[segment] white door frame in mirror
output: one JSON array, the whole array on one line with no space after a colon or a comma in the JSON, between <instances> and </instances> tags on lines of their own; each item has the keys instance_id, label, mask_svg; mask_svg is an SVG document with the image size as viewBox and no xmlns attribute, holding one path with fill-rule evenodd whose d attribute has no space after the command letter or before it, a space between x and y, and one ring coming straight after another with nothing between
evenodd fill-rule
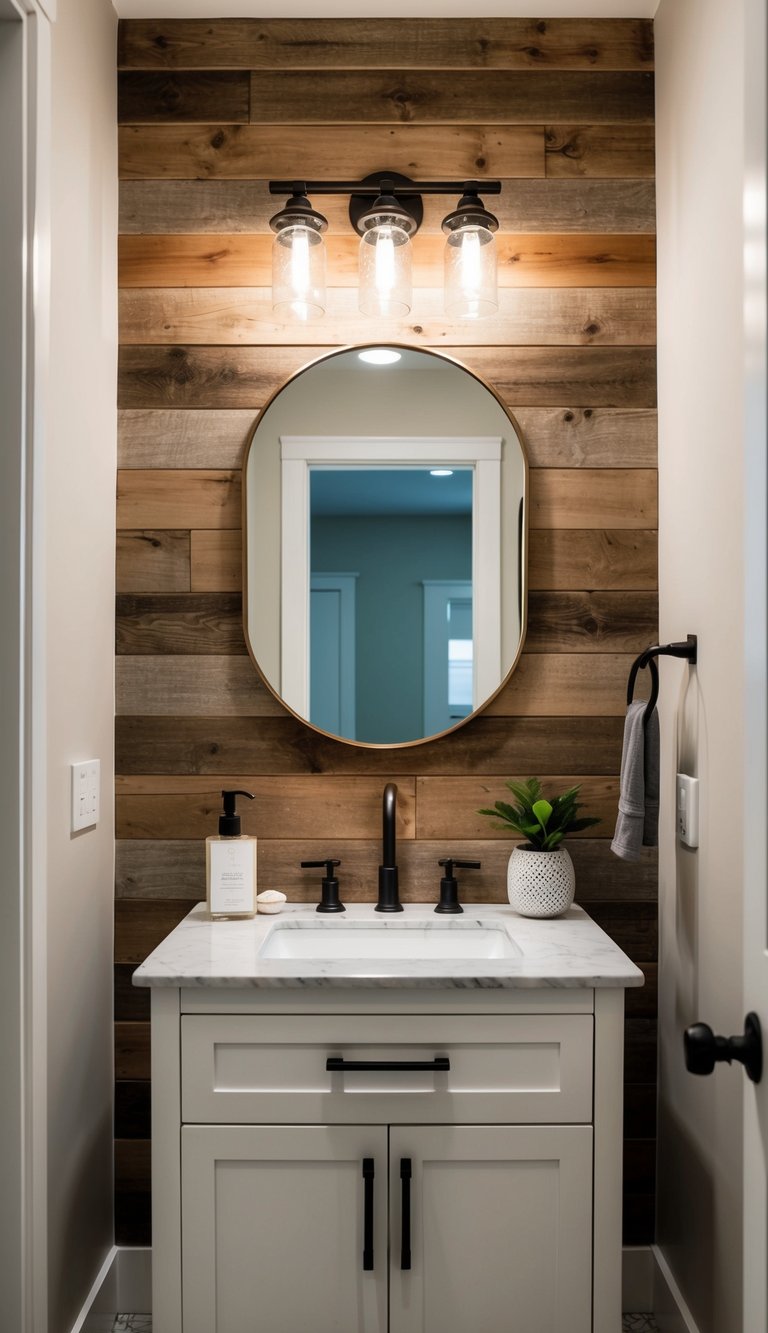
<instances>
[{"instance_id":1,"label":"white door frame in mirror","mask_svg":"<svg viewBox=\"0 0 768 1333\"><path fill-rule=\"evenodd\" d=\"M476 654L473 679L473 709L494 693L503 673L501 659L501 437L358 437L281 436L281 642L281 696L290 708L302 717L309 718L309 609L310 563L309 536L310 498L309 473L311 466L379 466L383 463L415 468L443 464L472 468L474 474L472 518L473 637Z\"/></svg>"}]
</instances>

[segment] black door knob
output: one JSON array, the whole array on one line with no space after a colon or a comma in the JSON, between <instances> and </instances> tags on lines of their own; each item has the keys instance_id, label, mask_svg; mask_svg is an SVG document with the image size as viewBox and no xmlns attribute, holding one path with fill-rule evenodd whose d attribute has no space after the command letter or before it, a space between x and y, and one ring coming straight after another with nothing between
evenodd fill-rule
<instances>
[{"instance_id":1,"label":"black door knob","mask_svg":"<svg viewBox=\"0 0 768 1333\"><path fill-rule=\"evenodd\" d=\"M752 1012L746 1016L743 1035L728 1037L716 1036L709 1025L697 1022L686 1030L684 1036L685 1063L689 1072L700 1075L707 1075L713 1072L716 1063L723 1061L730 1063L734 1060L743 1064L748 1077L757 1084L762 1074L762 1042L760 1022L756 1014Z\"/></svg>"}]
</instances>

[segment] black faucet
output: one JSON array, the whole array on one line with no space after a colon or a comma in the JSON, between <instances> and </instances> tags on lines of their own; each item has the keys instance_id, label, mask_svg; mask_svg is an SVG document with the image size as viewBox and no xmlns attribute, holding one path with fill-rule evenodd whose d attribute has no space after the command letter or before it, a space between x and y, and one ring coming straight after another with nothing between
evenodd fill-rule
<instances>
[{"instance_id":1,"label":"black faucet","mask_svg":"<svg viewBox=\"0 0 768 1333\"><path fill-rule=\"evenodd\" d=\"M396 808L397 786L393 783L386 783L383 795L383 819L382 864L379 868L378 877L378 902L375 910L379 912L400 912L404 910L399 900L398 879L398 868L396 864Z\"/></svg>"}]
</instances>

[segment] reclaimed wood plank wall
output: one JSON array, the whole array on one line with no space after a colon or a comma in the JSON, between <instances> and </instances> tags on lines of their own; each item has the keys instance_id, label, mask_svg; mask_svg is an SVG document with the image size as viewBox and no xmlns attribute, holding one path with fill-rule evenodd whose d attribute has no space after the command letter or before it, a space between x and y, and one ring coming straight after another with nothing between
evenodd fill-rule
<instances>
[{"instance_id":1,"label":"reclaimed wood plank wall","mask_svg":"<svg viewBox=\"0 0 768 1333\"><path fill-rule=\"evenodd\" d=\"M559 783L582 782L587 803L603 820L595 835L574 840L579 898L646 972L646 989L627 993L625 1241L652 1240L655 1089L656 868L652 853L631 867L611 855L627 672L633 656L656 635L657 591L652 27L635 20L271 21L121 21L119 51L121 213L117 655L116 1116L117 1239L146 1244L149 1234L149 1042L147 993L130 988L131 970L204 893L203 837L213 830L221 785L251 788L258 797L244 824L259 835L260 882L310 900L317 888L297 867L302 857L339 856L348 900L374 897L383 781L398 781L403 898L429 901L438 892L437 858L447 853L481 859L484 868L464 885L466 898L504 900L508 843L474 812L504 794L504 778L537 773ZM417 177L500 177L500 307L497 317L467 326L445 320L440 305L442 199L427 199L425 224L414 243L417 292L411 316L390 329L398 341L443 348L494 383L520 422L531 461L530 626L521 667L491 707L450 738L395 752L356 749L318 737L287 714L261 685L245 652L240 616L240 467L247 433L269 393L324 348L369 340L375 330L355 309L355 239L345 220L345 201L327 199L330 304L325 318L300 329L275 321L270 302L269 176L358 177L384 166Z\"/></svg>"}]
</instances>

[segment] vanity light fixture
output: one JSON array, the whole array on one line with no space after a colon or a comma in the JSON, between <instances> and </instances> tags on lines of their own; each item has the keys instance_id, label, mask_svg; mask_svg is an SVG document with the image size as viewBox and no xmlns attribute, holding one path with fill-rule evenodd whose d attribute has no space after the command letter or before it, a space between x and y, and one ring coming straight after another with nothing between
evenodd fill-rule
<instances>
[{"instance_id":1,"label":"vanity light fixture","mask_svg":"<svg viewBox=\"0 0 768 1333\"><path fill-rule=\"evenodd\" d=\"M436 181L418 182L394 172L379 171L359 181L269 181L269 193L291 195L285 206L269 220L275 235L273 253L273 306L279 313L304 319L323 313L325 298L323 233L328 221L310 205L308 194L350 195L349 221L360 236L358 304L362 313L381 318L403 317L410 311L412 302L411 241L423 221L423 194L460 194L458 206L443 219L442 228L447 236L444 261L446 313L455 318L475 318L493 313L498 307L494 234L499 222L483 205L479 193L500 194L501 181Z\"/></svg>"}]
</instances>

